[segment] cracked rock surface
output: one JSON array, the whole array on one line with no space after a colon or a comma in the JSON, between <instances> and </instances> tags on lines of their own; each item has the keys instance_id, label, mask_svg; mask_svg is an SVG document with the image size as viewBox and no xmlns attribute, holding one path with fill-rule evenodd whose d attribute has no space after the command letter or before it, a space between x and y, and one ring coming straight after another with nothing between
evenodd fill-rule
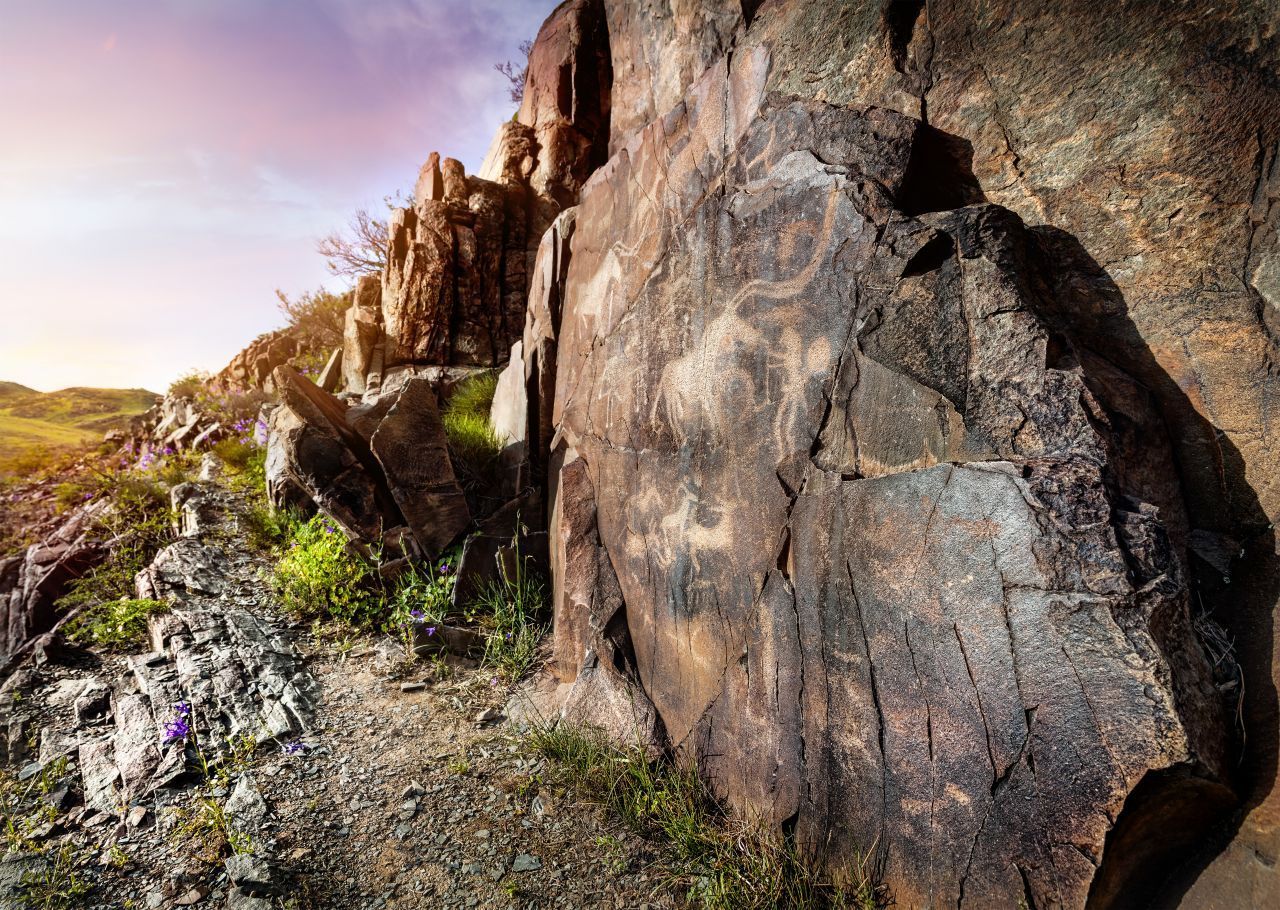
<instances>
[{"instance_id":1,"label":"cracked rock surface","mask_svg":"<svg viewBox=\"0 0 1280 910\"><path fill-rule=\"evenodd\" d=\"M1223 705L1191 625L1185 568L1161 518L1180 528L1180 501L1126 466L1157 458L1167 442L1154 410L1135 394L1122 416L1143 426L1142 445L1122 445L1117 398L1133 381L1112 367L1100 381L1091 349L1059 331L1058 262L1012 212L989 203L908 215L921 178L911 167L926 134L920 120L888 111L766 93L776 74L767 46L748 47L712 65L667 115L636 132L583 189L563 292L555 393L559 478L551 515L563 580L557 587L557 665L566 684L606 639L622 645L623 665L655 708L672 747L697 761L722 796L838 865L869 849L902 906L1004 907L1017 894L1030 906L1105 906L1153 860L1141 851L1108 851L1108 841L1156 819L1170 828L1160 848L1183 849L1232 803ZM610 570L586 573L581 542L556 527L567 520L594 530ZM591 618L616 583L622 606Z\"/></svg>"}]
</instances>

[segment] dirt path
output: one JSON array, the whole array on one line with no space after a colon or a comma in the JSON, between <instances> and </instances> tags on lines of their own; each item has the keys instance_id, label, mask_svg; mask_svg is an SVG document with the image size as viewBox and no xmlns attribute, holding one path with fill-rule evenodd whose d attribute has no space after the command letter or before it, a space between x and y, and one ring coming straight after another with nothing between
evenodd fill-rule
<instances>
[{"instance_id":1,"label":"dirt path","mask_svg":"<svg viewBox=\"0 0 1280 910\"><path fill-rule=\"evenodd\" d=\"M673 906L660 881L647 872L648 847L602 815L542 783L542 764L500 714L509 692L483 668L455 665L442 674L424 661L396 672L386 643L364 638L344 653L276 612L260 575L267 561L252 555L242 528L244 499L222 487L203 487L189 510L202 516L195 531L153 576L158 591L179 598L173 613L152 619L153 653L124 657L71 651L13 681L5 694L20 730L40 730L40 759L26 767L27 786L45 779L44 815L13 814L26 846L44 849L41 856L11 852L0 865L0 906L20 906L12 887L21 871L46 869L62 847L69 847L89 892L69 905L134 910L188 906L259 910L269 908L654 908ZM162 744L161 723L178 700L195 702L194 721L207 742L272 724L278 736L227 760L206 781L193 748ZM104 702L101 716L84 708L88 695Z\"/></svg>"}]
</instances>

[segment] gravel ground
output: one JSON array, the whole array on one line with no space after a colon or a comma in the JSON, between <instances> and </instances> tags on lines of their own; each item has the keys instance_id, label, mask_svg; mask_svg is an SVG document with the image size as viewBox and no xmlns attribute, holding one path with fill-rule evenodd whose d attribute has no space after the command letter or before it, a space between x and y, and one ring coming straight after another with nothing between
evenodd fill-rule
<instances>
[{"instance_id":1,"label":"gravel ground","mask_svg":"<svg viewBox=\"0 0 1280 910\"><path fill-rule=\"evenodd\" d=\"M79 879L91 888L69 905L130 910L194 906L234 910L392 908L670 908L676 904L659 876L648 870L655 848L621 828L604 812L542 782L543 763L500 713L511 692L488 672L462 659L441 667L426 662L397 666L388 640L359 639L345 651L295 623L279 620L318 685L314 719L292 754L270 741L208 781L194 769L189 780L103 812L85 808L74 751L61 784L45 795L29 786L39 778L10 783L28 794L12 819L20 828L42 802L55 805L25 830L25 848L42 847L42 856L12 849L0 863L0 908L21 906L11 889L23 870L43 868L62 847L70 848ZM127 658L66 649L38 668L24 670L1 691L20 730L53 729L100 737L101 729L75 729L74 695L90 680L109 681L126 672ZM250 603L264 618L276 615L259 573L269 563L250 554L236 517L246 504L240 494L217 490L221 516L210 536L229 552L227 609ZM244 856L237 856L215 827L192 825L201 817L224 819Z\"/></svg>"}]
</instances>

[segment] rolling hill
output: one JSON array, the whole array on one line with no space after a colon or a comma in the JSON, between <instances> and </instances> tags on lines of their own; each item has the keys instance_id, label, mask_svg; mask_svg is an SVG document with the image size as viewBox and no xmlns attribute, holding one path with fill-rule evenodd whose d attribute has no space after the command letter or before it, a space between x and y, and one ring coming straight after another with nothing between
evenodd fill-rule
<instances>
[{"instance_id":1,"label":"rolling hill","mask_svg":"<svg viewBox=\"0 0 1280 910\"><path fill-rule=\"evenodd\" d=\"M148 409L155 402L156 394L143 389L122 390L76 387L45 393L11 382L0 382L0 459L7 459L37 447L62 448L99 441L108 430L127 424L129 418Z\"/></svg>"}]
</instances>

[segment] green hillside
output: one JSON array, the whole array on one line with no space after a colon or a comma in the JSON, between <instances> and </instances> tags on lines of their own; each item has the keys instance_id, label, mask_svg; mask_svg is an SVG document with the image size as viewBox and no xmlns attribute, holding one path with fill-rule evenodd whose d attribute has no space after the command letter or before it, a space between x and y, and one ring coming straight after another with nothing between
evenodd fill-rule
<instances>
[{"instance_id":1,"label":"green hillside","mask_svg":"<svg viewBox=\"0 0 1280 910\"><path fill-rule=\"evenodd\" d=\"M0 382L0 460L11 458L39 447L62 448L97 442L110 429L126 426L130 417L148 409L155 402L155 393L140 389L119 390L77 387L46 393L35 391L16 383Z\"/></svg>"}]
</instances>

